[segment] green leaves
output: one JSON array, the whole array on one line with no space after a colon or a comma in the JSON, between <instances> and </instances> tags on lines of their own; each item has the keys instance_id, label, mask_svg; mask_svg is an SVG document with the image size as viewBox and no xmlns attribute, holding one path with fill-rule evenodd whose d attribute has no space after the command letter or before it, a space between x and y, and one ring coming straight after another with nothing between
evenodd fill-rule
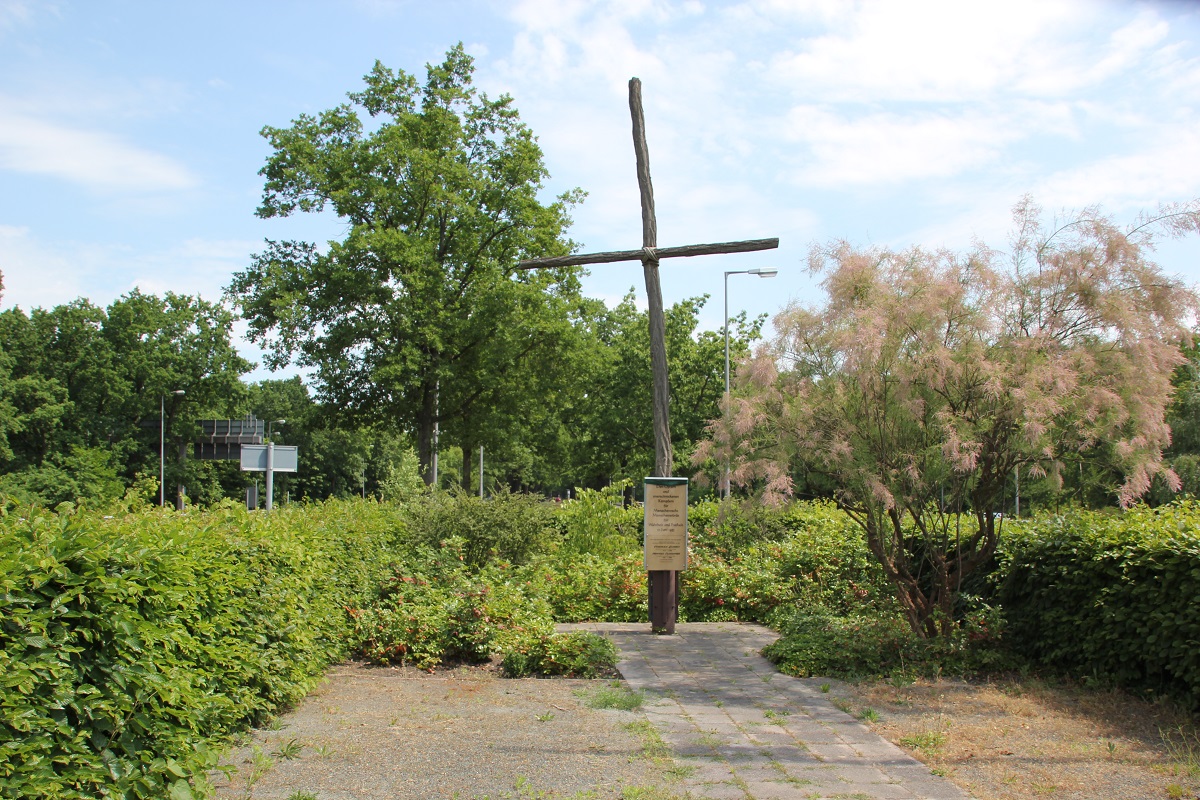
<instances>
[{"instance_id":1,"label":"green leaves","mask_svg":"<svg viewBox=\"0 0 1200 800\"><path fill-rule=\"evenodd\" d=\"M0 515L0 797L202 797L216 753L207 745L300 699L327 664L345 656L350 625L344 610L372 599L389 563L398 523L393 508L353 502L282 509L265 518L231 505L187 514L148 512L111 516L17 508Z\"/></svg>"},{"instance_id":2,"label":"green leaves","mask_svg":"<svg viewBox=\"0 0 1200 800\"><path fill-rule=\"evenodd\" d=\"M500 403L519 403L523 373L540 364L553 364L554 349L577 285L577 270L550 270L514 276L514 261L523 256L567 253L572 245L565 237L569 198L545 205L537 198L546 174L538 144L505 95L493 101L472 87L473 62L460 45L450 50L442 64L428 66L424 88L411 75L376 64L350 102L315 116L301 115L287 128L263 128L273 151L261 172L265 180L259 216L270 217L331 209L347 223L347 234L323 251L308 242L271 242L230 285L255 338L269 349L269 363L279 365L294 361L315 368L321 398L366 422L383 423L416 435L421 465L429 465L434 417L470 450ZM360 108L375 119L368 127L359 120Z\"/></svg>"},{"instance_id":3,"label":"green leaves","mask_svg":"<svg viewBox=\"0 0 1200 800\"><path fill-rule=\"evenodd\" d=\"M1001 551L1003 581L999 592L1012 624L1012 643L1029 656L1048 664L1124 686L1173 694L1196 706L1200 702L1200 608L1195 601L1200 592L1200 508L1190 501L1153 509L1138 506L1119 515L1083 512L1044 518L1015 529Z\"/></svg>"}]
</instances>

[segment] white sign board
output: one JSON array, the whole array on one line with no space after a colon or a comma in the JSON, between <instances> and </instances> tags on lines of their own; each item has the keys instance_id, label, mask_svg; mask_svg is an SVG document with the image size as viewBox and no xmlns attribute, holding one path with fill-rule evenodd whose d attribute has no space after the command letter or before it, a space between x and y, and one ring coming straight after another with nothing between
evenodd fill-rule
<instances>
[{"instance_id":1,"label":"white sign board","mask_svg":"<svg viewBox=\"0 0 1200 800\"><path fill-rule=\"evenodd\" d=\"M646 571L681 571L687 569L688 548L687 521L688 482L686 478L646 478L644 485L644 528L645 540L644 563Z\"/></svg>"},{"instance_id":2,"label":"white sign board","mask_svg":"<svg viewBox=\"0 0 1200 800\"><path fill-rule=\"evenodd\" d=\"M267 463L267 445L245 445L241 445L241 471L266 471ZM296 472L298 464L298 446L274 446L272 472Z\"/></svg>"}]
</instances>

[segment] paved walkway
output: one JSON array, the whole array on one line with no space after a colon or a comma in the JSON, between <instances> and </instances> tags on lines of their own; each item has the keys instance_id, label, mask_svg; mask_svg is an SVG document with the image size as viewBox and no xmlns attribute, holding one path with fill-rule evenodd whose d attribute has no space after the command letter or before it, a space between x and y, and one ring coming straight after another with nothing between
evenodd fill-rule
<instances>
[{"instance_id":1,"label":"paved walkway","mask_svg":"<svg viewBox=\"0 0 1200 800\"><path fill-rule=\"evenodd\" d=\"M684 763L695 768L684 781L684 789L701 798L749 800L852 798L859 800L965 800L969 795L837 708L819 688L820 681L799 679L783 675L757 653L778 635L762 626L733 623L683 623L673 636L652 636L648 624L582 623L559 628L592 630L612 638L620 653L619 671L632 689L648 691L645 712L666 743Z\"/></svg>"}]
</instances>

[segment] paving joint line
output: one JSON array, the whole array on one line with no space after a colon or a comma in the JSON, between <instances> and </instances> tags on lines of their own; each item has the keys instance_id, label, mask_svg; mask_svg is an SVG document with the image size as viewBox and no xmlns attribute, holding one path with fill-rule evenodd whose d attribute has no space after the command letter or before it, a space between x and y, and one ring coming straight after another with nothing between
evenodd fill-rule
<instances>
[{"instance_id":1,"label":"paving joint line","mask_svg":"<svg viewBox=\"0 0 1200 800\"><path fill-rule=\"evenodd\" d=\"M854 796L894 800L969 800L963 791L869 729L865 724L833 705L832 699L802 679L781 674L758 654L777 634L761 626L736 623L679 623L674 636L653 636L647 624L581 623L559 628L591 630L611 638L621 654L618 669L631 689L661 698L644 713L672 751L700 767L693 778L682 779L683 789L698 798L720 798L798 800ZM730 777L716 782L723 768ZM702 755L688 750L709 751L711 756ZM722 769L704 770L705 763Z\"/></svg>"}]
</instances>

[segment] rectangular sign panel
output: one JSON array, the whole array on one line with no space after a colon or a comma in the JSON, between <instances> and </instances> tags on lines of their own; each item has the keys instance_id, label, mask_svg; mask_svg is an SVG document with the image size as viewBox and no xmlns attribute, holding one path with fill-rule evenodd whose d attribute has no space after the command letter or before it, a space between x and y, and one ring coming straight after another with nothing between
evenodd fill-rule
<instances>
[{"instance_id":1,"label":"rectangular sign panel","mask_svg":"<svg viewBox=\"0 0 1200 800\"><path fill-rule=\"evenodd\" d=\"M265 471L267 464L267 445L241 445L241 471ZM281 446L274 446L272 472L296 472L298 463L298 446Z\"/></svg>"},{"instance_id":2,"label":"rectangular sign panel","mask_svg":"<svg viewBox=\"0 0 1200 800\"><path fill-rule=\"evenodd\" d=\"M646 478L644 482L645 513L644 530L644 562L646 571L686 571L688 553L687 520L688 480L684 478Z\"/></svg>"}]
</instances>

